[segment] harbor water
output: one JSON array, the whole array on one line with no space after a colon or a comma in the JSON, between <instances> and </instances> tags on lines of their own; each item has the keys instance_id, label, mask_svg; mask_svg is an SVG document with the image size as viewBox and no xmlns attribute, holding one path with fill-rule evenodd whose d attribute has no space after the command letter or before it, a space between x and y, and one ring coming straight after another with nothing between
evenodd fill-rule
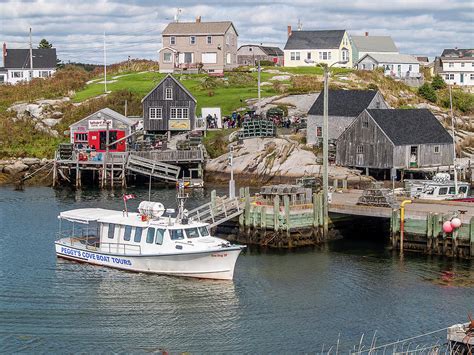
<instances>
[{"instance_id":1,"label":"harbor water","mask_svg":"<svg viewBox=\"0 0 474 355\"><path fill-rule=\"evenodd\" d=\"M57 190L35 187L19 192L9 188L0 188L0 353L87 353L91 352L146 353L163 351L201 353L205 352L262 353L326 352L339 341L339 350L347 352L359 343L363 333L365 342L371 342L375 333L377 345L446 327L453 324L467 321L467 314L474 311L474 270L471 262L408 254L401 258L387 248L388 237L381 232L376 235L349 235L320 247L295 251L271 251L251 249L243 253L237 262L234 281L219 281L179 278L126 272L58 259L54 252L54 241L58 226L57 214L64 210L87 207L123 208L122 192ZM168 207L176 206L175 189L157 189L152 191L152 200L161 201ZM211 191L193 191L189 204L191 208L209 200ZM147 199L148 192L145 188L126 192L138 194L138 200L129 200L129 209L135 209L141 199ZM440 332L420 341L443 343L447 332Z\"/></svg>"}]
</instances>

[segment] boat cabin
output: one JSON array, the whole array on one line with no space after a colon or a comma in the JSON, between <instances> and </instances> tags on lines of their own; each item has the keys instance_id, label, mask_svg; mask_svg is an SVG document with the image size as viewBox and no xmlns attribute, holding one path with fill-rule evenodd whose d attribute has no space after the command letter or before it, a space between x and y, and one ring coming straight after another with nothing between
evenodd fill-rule
<instances>
[{"instance_id":1,"label":"boat cabin","mask_svg":"<svg viewBox=\"0 0 474 355\"><path fill-rule=\"evenodd\" d=\"M134 132L138 124L137 118L130 118L108 108L104 108L84 118L70 126L70 141L74 148L79 150L88 148L97 152L105 152L107 143L107 135L110 143L117 142L109 147L109 152L124 152L128 149L126 139L120 140Z\"/></svg>"},{"instance_id":2,"label":"boat cabin","mask_svg":"<svg viewBox=\"0 0 474 355\"><path fill-rule=\"evenodd\" d=\"M180 251L192 251L195 242L211 236L206 223L194 222L190 224L182 223L171 217L161 217L153 219L145 218L143 214L137 213L128 213L98 208L87 208L62 212L59 216L60 222L60 230L59 234L61 238L70 238L71 246L82 246L88 250L125 255L159 254Z\"/></svg>"}]
</instances>

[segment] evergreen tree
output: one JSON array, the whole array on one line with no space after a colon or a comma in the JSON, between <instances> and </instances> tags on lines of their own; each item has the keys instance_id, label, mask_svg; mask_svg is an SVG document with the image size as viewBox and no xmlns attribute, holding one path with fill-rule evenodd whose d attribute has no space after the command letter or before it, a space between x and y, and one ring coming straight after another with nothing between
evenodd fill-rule
<instances>
[{"instance_id":1,"label":"evergreen tree","mask_svg":"<svg viewBox=\"0 0 474 355\"><path fill-rule=\"evenodd\" d=\"M437 75L433 77L431 85L433 88L433 89L437 90L442 89L446 87L446 84L442 77L438 74Z\"/></svg>"},{"instance_id":2,"label":"evergreen tree","mask_svg":"<svg viewBox=\"0 0 474 355\"><path fill-rule=\"evenodd\" d=\"M46 40L47 39L42 39L39 44L38 47L40 49L45 49L52 48L53 45Z\"/></svg>"},{"instance_id":3,"label":"evergreen tree","mask_svg":"<svg viewBox=\"0 0 474 355\"><path fill-rule=\"evenodd\" d=\"M418 91L419 95L426 99L427 100L432 102L436 102L437 100L437 96L436 92L431 85L430 85L426 83L419 87Z\"/></svg>"}]
</instances>

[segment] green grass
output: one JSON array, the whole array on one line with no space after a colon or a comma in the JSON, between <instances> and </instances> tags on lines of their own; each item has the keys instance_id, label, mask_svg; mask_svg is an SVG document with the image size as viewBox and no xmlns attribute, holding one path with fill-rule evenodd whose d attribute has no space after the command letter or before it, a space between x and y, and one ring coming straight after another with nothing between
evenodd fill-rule
<instances>
[{"instance_id":1,"label":"green grass","mask_svg":"<svg viewBox=\"0 0 474 355\"><path fill-rule=\"evenodd\" d=\"M257 84L240 87L218 87L214 89L204 90L200 88L201 80L207 75L183 75L181 81L184 86L193 94L197 101L197 114L200 115L201 107L220 107L223 115L228 115L238 108L246 106L244 100L252 98L256 98L258 94ZM154 72L147 72L145 73L135 73L116 79L117 81L107 84L107 90L113 92L121 90L126 90L144 96L155 87L165 75ZM72 100L76 102L81 102L87 99L98 96L104 93L104 84L95 82L88 85L82 90L77 92ZM266 97L276 95L276 92L272 86L261 86L261 96ZM261 73L261 81L267 81L275 74ZM253 77L257 78L257 73L251 73ZM108 81L113 80L112 76L108 76Z\"/></svg>"}]
</instances>

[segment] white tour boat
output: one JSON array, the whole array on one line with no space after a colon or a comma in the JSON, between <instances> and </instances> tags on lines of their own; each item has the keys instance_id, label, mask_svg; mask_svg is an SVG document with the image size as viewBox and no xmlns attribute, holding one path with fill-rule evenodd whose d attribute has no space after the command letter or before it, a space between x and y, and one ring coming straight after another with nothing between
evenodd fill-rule
<instances>
[{"instance_id":1,"label":"white tour boat","mask_svg":"<svg viewBox=\"0 0 474 355\"><path fill-rule=\"evenodd\" d=\"M439 200L468 199L470 187L470 183L450 180L450 174L439 173L434 176L432 180L407 180L406 183L411 197L420 199L431 200Z\"/></svg>"},{"instance_id":2,"label":"white tour boat","mask_svg":"<svg viewBox=\"0 0 474 355\"><path fill-rule=\"evenodd\" d=\"M139 213L135 213L97 208L74 209L60 213L60 238L55 243L57 257L131 271L190 277L230 280L233 278L235 264L240 253L246 247L242 245L233 245L222 239L211 236L208 224L186 219L183 197L178 196L180 209L175 218L162 216L167 211L161 203L144 201L139 204ZM65 232L63 224L73 224Z\"/></svg>"}]
</instances>

